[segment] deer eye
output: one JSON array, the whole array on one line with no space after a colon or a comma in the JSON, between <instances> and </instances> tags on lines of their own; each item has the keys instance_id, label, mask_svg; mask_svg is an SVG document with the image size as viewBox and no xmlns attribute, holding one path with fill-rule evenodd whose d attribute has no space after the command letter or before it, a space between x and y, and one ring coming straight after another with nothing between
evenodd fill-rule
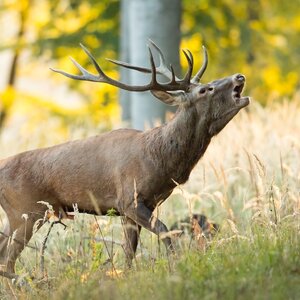
<instances>
[{"instance_id":1,"label":"deer eye","mask_svg":"<svg viewBox=\"0 0 300 300\"><path fill-rule=\"evenodd\" d=\"M200 94L204 94L206 91L206 89L205 88L201 88L199 92Z\"/></svg>"}]
</instances>

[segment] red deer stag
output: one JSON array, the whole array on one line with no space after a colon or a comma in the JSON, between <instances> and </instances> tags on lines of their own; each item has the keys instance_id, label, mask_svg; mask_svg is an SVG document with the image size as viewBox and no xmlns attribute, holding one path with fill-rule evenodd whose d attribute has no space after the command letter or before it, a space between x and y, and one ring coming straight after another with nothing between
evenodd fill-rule
<instances>
[{"instance_id":1,"label":"red deer stag","mask_svg":"<svg viewBox=\"0 0 300 300\"><path fill-rule=\"evenodd\" d=\"M134 258L141 226L158 235L163 234L163 241L167 249L172 249L171 238L166 234L168 230L164 223L152 214L154 208L171 194L177 183L181 184L187 181L192 170L207 148L213 136L219 133L240 110L249 104L249 97L241 97L245 81L245 76L237 74L205 84L199 83L208 63L206 51L204 47L204 64L192 79L193 57L189 50L182 50L188 63L188 69L183 79L177 77L172 67L167 66L162 52L151 40L149 46L150 68L139 67L110 59L113 64L138 71L152 74L149 84L138 86L124 84L109 77L105 74L89 51L81 45L99 74L91 74L75 61L73 62L83 75L73 75L57 70L52 70L74 79L106 83L125 90L138 92L149 91L157 98L166 104L178 106L175 116L166 124L144 132L132 129L122 129L116 130L85 139L72 141L51 147L28 151L0 161L0 203L6 214L8 221L0 240L0 264L4 265L7 272L14 272L15 262L25 245L30 240L35 222L44 216L46 208L40 201L45 201L52 205L56 213L71 211L73 204L77 204L79 211L94 214L105 214L111 207L125 220L125 250L128 263ZM154 49L157 53L161 64L156 68L152 53ZM164 75L169 81L165 83L158 82L157 74ZM14 236L13 240L8 244L8 236ZM27 214L28 218L25 222L21 215ZM96 201L90 199L91 193Z\"/></svg>"}]
</instances>

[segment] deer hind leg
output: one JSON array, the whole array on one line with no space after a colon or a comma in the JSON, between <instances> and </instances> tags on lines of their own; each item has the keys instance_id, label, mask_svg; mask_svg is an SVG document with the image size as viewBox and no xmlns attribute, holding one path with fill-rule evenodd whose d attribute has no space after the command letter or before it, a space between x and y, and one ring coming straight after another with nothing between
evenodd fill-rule
<instances>
[{"instance_id":1,"label":"deer hind leg","mask_svg":"<svg viewBox=\"0 0 300 300\"><path fill-rule=\"evenodd\" d=\"M21 220L22 222L12 228L11 229L11 235L14 239L11 239L9 244L7 248L6 267L7 272L14 273L15 273L15 264L17 259L22 251L29 241L32 236L35 222L39 219L36 217L30 217L26 220ZM16 229L13 228L17 227Z\"/></svg>"},{"instance_id":2,"label":"deer hind leg","mask_svg":"<svg viewBox=\"0 0 300 300\"><path fill-rule=\"evenodd\" d=\"M1 259L2 263L6 266L6 271L10 273L15 273L15 264L18 257L30 239L33 233L34 223L39 219L38 215L29 214L27 219L22 219L20 216L17 220L8 214L9 226L9 238L6 238L6 241L3 242L3 247L1 250Z\"/></svg>"},{"instance_id":3,"label":"deer hind leg","mask_svg":"<svg viewBox=\"0 0 300 300\"><path fill-rule=\"evenodd\" d=\"M9 239L10 231L10 227L8 222L7 221L3 230L1 230L0 237L0 269L4 266L6 262L5 257L6 257L7 247Z\"/></svg>"},{"instance_id":4,"label":"deer hind leg","mask_svg":"<svg viewBox=\"0 0 300 300\"><path fill-rule=\"evenodd\" d=\"M126 257L126 262L129 268L132 266L132 261L134 257L137 248L139 236L140 234L141 226L131 219L125 216L123 219L123 224L125 240L125 244L124 249Z\"/></svg>"}]
</instances>

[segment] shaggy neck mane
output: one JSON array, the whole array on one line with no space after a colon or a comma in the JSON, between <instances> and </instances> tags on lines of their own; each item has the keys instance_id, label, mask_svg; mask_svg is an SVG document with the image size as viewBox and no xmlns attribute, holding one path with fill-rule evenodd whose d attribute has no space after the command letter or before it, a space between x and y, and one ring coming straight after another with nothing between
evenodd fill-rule
<instances>
[{"instance_id":1,"label":"shaggy neck mane","mask_svg":"<svg viewBox=\"0 0 300 300\"><path fill-rule=\"evenodd\" d=\"M181 184L187 181L192 170L195 165L203 155L209 145L211 138L208 132L206 120L204 118L199 120L199 115L195 107L180 107L171 121L160 127L155 128L151 131L145 132L146 138L146 149L150 154L155 163L160 164L161 172L164 172L168 177Z\"/></svg>"}]
</instances>

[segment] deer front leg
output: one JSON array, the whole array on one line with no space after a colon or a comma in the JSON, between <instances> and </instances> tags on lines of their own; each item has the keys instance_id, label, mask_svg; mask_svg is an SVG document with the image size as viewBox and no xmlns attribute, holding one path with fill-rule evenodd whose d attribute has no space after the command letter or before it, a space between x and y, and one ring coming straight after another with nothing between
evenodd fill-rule
<instances>
[{"instance_id":1,"label":"deer front leg","mask_svg":"<svg viewBox=\"0 0 300 300\"><path fill-rule=\"evenodd\" d=\"M141 226L147 229L160 237L161 234L168 233L168 230L166 226L166 225L153 215L151 210L145 206L146 205L142 202L138 202L137 204L132 206L126 210L125 215L126 216L134 221ZM168 251L169 250L174 251L170 237L167 236L162 238L163 241Z\"/></svg>"},{"instance_id":2,"label":"deer front leg","mask_svg":"<svg viewBox=\"0 0 300 300\"><path fill-rule=\"evenodd\" d=\"M125 240L125 244L124 249L126 257L126 262L129 268L132 266L132 260L134 257L138 243L139 236L140 234L141 226L131 219L125 216L123 219L123 224Z\"/></svg>"}]
</instances>

